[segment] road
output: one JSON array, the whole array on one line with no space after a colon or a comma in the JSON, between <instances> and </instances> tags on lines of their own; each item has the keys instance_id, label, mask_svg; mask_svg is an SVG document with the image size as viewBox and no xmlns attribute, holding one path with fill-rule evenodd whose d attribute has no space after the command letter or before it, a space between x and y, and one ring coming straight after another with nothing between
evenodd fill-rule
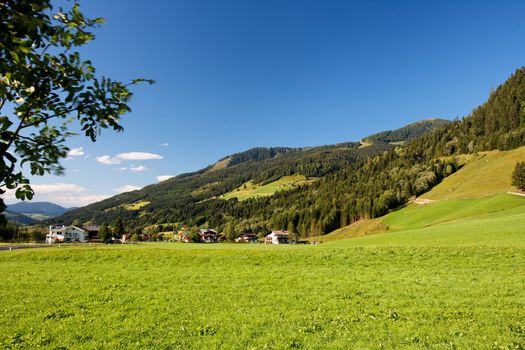
<instances>
[{"instance_id":1,"label":"road","mask_svg":"<svg viewBox=\"0 0 525 350\"><path fill-rule=\"evenodd\" d=\"M3 251L8 250L6 251L13 250L25 249L36 248L45 248L53 246L51 245L16 245L10 246L6 245L4 246L0 246L0 251Z\"/></svg>"}]
</instances>

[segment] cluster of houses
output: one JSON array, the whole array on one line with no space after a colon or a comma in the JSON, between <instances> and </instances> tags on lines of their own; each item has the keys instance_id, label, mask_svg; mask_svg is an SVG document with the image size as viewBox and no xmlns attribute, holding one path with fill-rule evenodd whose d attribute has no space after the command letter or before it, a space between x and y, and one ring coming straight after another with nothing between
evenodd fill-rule
<instances>
[{"instance_id":1,"label":"cluster of houses","mask_svg":"<svg viewBox=\"0 0 525 350\"><path fill-rule=\"evenodd\" d=\"M279 230L277 231L273 231L269 234L265 236L264 240L262 242L266 244L286 244L290 243L289 236L289 231L284 231ZM212 229L200 229L199 232L201 242L208 243L215 243L219 242L225 238L222 235L216 231ZM235 241L239 243L257 243L259 242L257 234L253 232L245 232L238 237ZM190 242L190 234L184 230L179 236L179 240L186 243Z\"/></svg>"},{"instance_id":2,"label":"cluster of houses","mask_svg":"<svg viewBox=\"0 0 525 350\"><path fill-rule=\"evenodd\" d=\"M49 227L49 232L46 236L46 243L87 242L99 242L98 234L99 230L99 226L92 226L78 227L76 226L54 225ZM290 235L288 231L277 230L266 235L263 241L266 244L286 244L290 243L289 237ZM216 243L224 239L223 235L212 229L199 229L200 242L209 243ZM258 243L258 237L256 233L250 232L246 232L236 239L236 242L243 243ZM190 234L186 231L181 231L176 238L182 242L190 242ZM129 235L124 235L120 242L126 242Z\"/></svg>"}]
</instances>

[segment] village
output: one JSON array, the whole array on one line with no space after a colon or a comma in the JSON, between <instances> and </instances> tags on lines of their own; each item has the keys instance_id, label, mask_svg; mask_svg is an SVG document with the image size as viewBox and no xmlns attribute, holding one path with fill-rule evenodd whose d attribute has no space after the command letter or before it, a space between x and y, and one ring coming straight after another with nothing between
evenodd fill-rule
<instances>
[{"instance_id":1,"label":"village","mask_svg":"<svg viewBox=\"0 0 525 350\"><path fill-rule=\"evenodd\" d=\"M140 241L148 242L153 241L178 242L187 243L218 243L227 241L225 235L209 228L200 229L193 235L189 230L183 229L176 232L163 234L144 234L140 239L134 238L132 234L126 233L119 237L112 237L111 240L105 241L100 237L100 233L101 227L93 225L80 227L72 225L51 225L45 239L46 244L65 243L134 243ZM240 243L284 244L303 244L310 243L315 244L319 242L298 241L295 236L288 231L284 230L274 230L262 237L256 233L252 232L244 232L233 242Z\"/></svg>"}]
</instances>

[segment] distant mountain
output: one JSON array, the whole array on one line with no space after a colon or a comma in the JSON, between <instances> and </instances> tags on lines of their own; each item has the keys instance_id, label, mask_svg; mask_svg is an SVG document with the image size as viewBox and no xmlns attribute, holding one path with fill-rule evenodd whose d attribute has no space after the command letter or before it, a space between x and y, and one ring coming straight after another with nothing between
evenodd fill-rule
<instances>
[{"instance_id":1,"label":"distant mountain","mask_svg":"<svg viewBox=\"0 0 525 350\"><path fill-rule=\"evenodd\" d=\"M406 142L412 140L433 129L441 127L452 123L452 121L443 119L434 118L420 121L410 124L396 130L390 130L377 133L370 136L364 139L364 141L371 142L382 142L391 143Z\"/></svg>"},{"instance_id":2,"label":"distant mountain","mask_svg":"<svg viewBox=\"0 0 525 350\"><path fill-rule=\"evenodd\" d=\"M20 202L8 206L7 210L14 213L18 213L23 214L28 217L37 221L39 221L58 216L62 215L71 209L62 207L62 206L53 203L47 202Z\"/></svg>"},{"instance_id":3,"label":"distant mountain","mask_svg":"<svg viewBox=\"0 0 525 350\"><path fill-rule=\"evenodd\" d=\"M30 217L23 214L10 211L6 210L8 211L3 212L3 214L7 220L17 223L19 225L33 225L39 222L36 220Z\"/></svg>"}]
</instances>

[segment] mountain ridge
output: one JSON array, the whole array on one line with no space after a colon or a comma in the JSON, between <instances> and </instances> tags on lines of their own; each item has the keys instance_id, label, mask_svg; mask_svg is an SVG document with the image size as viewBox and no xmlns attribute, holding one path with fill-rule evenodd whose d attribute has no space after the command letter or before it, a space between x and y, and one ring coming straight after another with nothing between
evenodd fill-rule
<instances>
[{"instance_id":1,"label":"mountain ridge","mask_svg":"<svg viewBox=\"0 0 525 350\"><path fill-rule=\"evenodd\" d=\"M36 222L62 215L68 211L72 210L77 208L66 208L54 203L45 201L39 202L26 202L22 201L17 203L8 205L7 210L12 213L16 213L21 214L32 219Z\"/></svg>"},{"instance_id":2,"label":"mountain ridge","mask_svg":"<svg viewBox=\"0 0 525 350\"><path fill-rule=\"evenodd\" d=\"M335 172L357 161L362 161L372 156L393 149L397 146L378 139L365 147L359 141L309 147L255 147L242 152L233 153L202 169L193 172L181 174L160 183L148 185L139 190L124 193L67 213L57 219L68 223L77 218L85 222L99 223L101 221L112 221L119 216L129 220L142 221L138 213L123 209L125 205L146 201L151 202L146 206L141 206L140 215L157 215L153 212L176 204L178 211L185 212L184 206L194 206L203 201L212 198L218 198L249 181L263 185L277 180L284 176L301 174L307 177L322 177ZM423 120L404 126L403 128L417 127L421 131L421 124L431 124L425 131L438 127L436 123ZM165 222L173 219L166 217Z\"/></svg>"}]
</instances>

